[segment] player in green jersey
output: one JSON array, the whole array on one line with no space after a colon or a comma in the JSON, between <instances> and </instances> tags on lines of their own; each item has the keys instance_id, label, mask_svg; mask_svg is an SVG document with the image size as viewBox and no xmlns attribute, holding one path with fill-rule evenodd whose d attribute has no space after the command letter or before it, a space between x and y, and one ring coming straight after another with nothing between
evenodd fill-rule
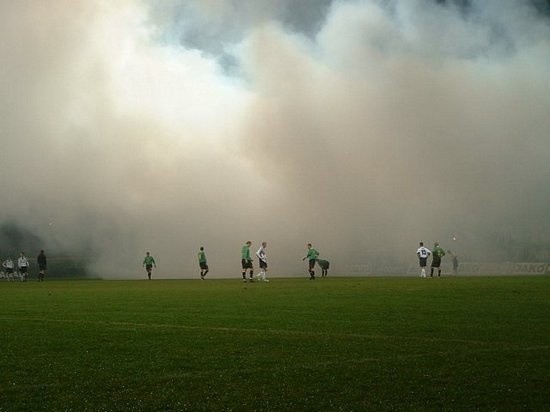
<instances>
[{"instance_id":1,"label":"player in green jersey","mask_svg":"<svg viewBox=\"0 0 550 412\"><path fill-rule=\"evenodd\" d=\"M201 246L199 251L198 256L199 265L201 270L200 274L201 280L205 280L204 279L209 270L209 266L208 268L206 256L204 251L204 247Z\"/></svg>"},{"instance_id":2,"label":"player in green jersey","mask_svg":"<svg viewBox=\"0 0 550 412\"><path fill-rule=\"evenodd\" d=\"M432 251L432 260L430 277L433 277L435 267L436 268L438 269L438 277L442 276L441 275L441 258L445 255L445 251L440 247L438 242L434 242L434 248Z\"/></svg>"},{"instance_id":3,"label":"player in green jersey","mask_svg":"<svg viewBox=\"0 0 550 412\"><path fill-rule=\"evenodd\" d=\"M152 267L154 266L156 269L156 264L155 259L151 256L149 251L147 251L145 257L143 261L143 265L146 269L148 275L148 279L151 280Z\"/></svg>"},{"instance_id":4,"label":"player in green jersey","mask_svg":"<svg viewBox=\"0 0 550 412\"><path fill-rule=\"evenodd\" d=\"M310 276L310 280L314 280L315 278L315 273L314 269L316 261L319 255L319 252L313 248L311 243L308 243L307 246L308 250L307 255L301 260L304 260L308 259L309 263L308 271Z\"/></svg>"},{"instance_id":5,"label":"player in green jersey","mask_svg":"<svg viewBox=\"0 0 550 412\"><path fill-rule=\"evenodd\" d=\"M249 272L249 281L253 283L253 260L250 254L250 247L252 243L251 241L247 241L241 250L241 256L242 274L243 282L247 282L246 275L247 269Z\"/></svg>"}]
</instances>

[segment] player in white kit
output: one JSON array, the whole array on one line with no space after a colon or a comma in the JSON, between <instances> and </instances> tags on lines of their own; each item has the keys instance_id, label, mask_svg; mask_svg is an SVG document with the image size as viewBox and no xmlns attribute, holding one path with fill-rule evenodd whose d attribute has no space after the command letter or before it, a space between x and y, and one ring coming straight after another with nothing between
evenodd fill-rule
<instances>
[{"instance_id":1,"label":"player in white kit","mask_svg":"<svg viewBox=\"0 0 550 412\"><path fill-rule=\"evenodd\" d=\"M263 281L266 282L270 282L268 281L270 280L266 279L267 265L267 261L266 250L267 244L266 242L262 242L261 246L256 253L256 257L257 256L259 260L260 272L257 276L258 279Z\"/></svg>"},{"instance_id":2,"label":"player in white kit","mask_svg":"<svg viewBox=\"0 0 550 412\"><path fill-rule=\"evenodd\" d=\"M431 253L431 252L428 248L424 247L423 241L419 243L419 247L420 246L417 250L417 255L419 259L419 264L421 269L421 273L419 277L426 278L426 271L425 269L427 265L427 259Z\"/></svg>"}]
</instances>

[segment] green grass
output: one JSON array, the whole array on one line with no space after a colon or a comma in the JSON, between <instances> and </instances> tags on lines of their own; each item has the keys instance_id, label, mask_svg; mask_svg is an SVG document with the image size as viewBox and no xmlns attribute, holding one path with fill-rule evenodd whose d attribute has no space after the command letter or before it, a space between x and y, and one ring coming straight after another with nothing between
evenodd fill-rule
<instances>
[{"instance_id":1,"label":"green grass","mask_svg":"<svg viewBox=\"0 0 550 412\"><path fill-rule=\"evenodd\" d=\"M312 282L305 279L274 279L268 284L243 284L238 280L180 281L68 281L0 283L0 411L84 410L402 410L550 410L550 277L508 277L423 279L415 278L329 278Z\"/></svg>"}]
</instances>

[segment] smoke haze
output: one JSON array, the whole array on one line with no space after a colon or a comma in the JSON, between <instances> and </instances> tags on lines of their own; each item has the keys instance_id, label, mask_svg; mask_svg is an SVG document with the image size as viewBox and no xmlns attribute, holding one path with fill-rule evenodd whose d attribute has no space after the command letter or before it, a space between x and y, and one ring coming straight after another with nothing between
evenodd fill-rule
<instances>
[{"instance_id":1,"label":"smoke haze","mask_svg":"<svg viewBox=\"0 0 550 412\"><path fill-rule=\"evenodd\" d=\"M313 243L341 274L351 266L378 259L414 262L417 242L439 240L444 248L458 248L458 253L471 259L503 259L493 242L500 236L510 235L550 242L550 166L550 28L548 16L528 1L431 2L426 0L356 1L257 1L205 0L152 2L128 0L114 2L59 0L47 2L0 2L0 90L1 188L3 195L0 221L25 227L41 239L45 249L89 256L93 273L105 277L141 277L141 261L147 249L157 258L161 277L195 277L198 246L205 246L213 276L239 276L240 247L249 238L255 247L267 240L272 275L301 274L306 242Z\"/></svg>"}]
</instances>

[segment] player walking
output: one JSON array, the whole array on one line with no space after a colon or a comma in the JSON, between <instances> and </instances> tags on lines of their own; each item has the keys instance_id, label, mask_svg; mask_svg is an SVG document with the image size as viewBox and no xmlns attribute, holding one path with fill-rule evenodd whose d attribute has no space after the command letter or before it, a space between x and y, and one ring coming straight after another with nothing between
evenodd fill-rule
<instances>
[{"instance_id":1,"label":"player walking","mask_svg":"<svg viewBox=\"0 0 550 412\"><path fill-rule=\"evenodd\" d=\"M457 275L458 273L458 267L459 265L458 258L457 254L451 251L452 250L447 250L447 253L451 256L452 260L452 271L454 275Z\"/></svg>"},{"instance_id":2,"label":"player walking","mask_svg":"<svg viewBox=\"0 0 550 412\"><path fill-rule=\"evenodd\" d=\"M319 252L313 248L311 243L308 243L307 246L308 250L307 254L302 260L308 259L309 263L308 271L310 276L310 280L314 280L315 278L315 273L314 269L316 261L319 255Z\"/></svg>"},{"instance_id":3,"label":"player walking","mask_svg":"<svg viewBox=\"0 0 550 412\"><path fill-rule=\"evenodd\" d=\"M424 247L423 241L419 243L420 248L418 248L416 253L419 259L419 263L421 270L420 278L426 278L426 271L425 269L427 265L427 259L431 253L431 252L428 248Z\"/></svg>"},{"instance_id":4,"label":"player walking","mask_svg":"<svg viewBox=\"0 0 550 412\"><path fill-rule=\"evenodd\" d=\"M200 274L201 280L205 280L204 279L209 270L206 257L204 250L204 247L201 246L199 251L198 256L199 265L201 270Z\"/></svg>"},{"instance_id":5,"label":"player walking","mask_svg":"<svg viewBox=\"0 0 550 412\"><path fill-rule=\"evenodd\" d=\"M151 256L149 251L147 251L142 265L146 268L147 276L148 274L148 279L151 280L151 277L153 265L156 269L156 264L155 260L153 256Z\"/></svg>"},{"instance_id":6,"label":"player walking","mask_svg":"<svg viewBox=\"0 0 550 412\"><path fill-rule=\"evenodd\" d=\"M441 275L441 258L445 255L445 251L440 247L438 242L434 242L434 248L432 251L432 260L430 277L433 277L434 269L437 268L438 270L438 277L442 276Z\"/></svg>"},{"instance_id":7,"label":"player walking","mask_svg":"<svg viewBox=\"0 0 550 412\"><path fill-rule=\"evenodd\" d=\"M246 275L247 269L249 272L249 281L253 283L253 260L250 254L250 247L252 243L251 241L247 241L241 250L241 256L242 274L243 282L247 281Z\"/></svg>"},{"instance_id":8,"label":"player walking","mask_svg":"<svg viewBox=\"0 0 550 412\"><path fill-rule=\"evenodd\" d=\"M267 242L262 242L261 246L256 253L257 258L258 257L259 261L260 271L258 275L257 274L258 279L264 281L264 282L268 282L270 281L266 278L267 266L267 259L266 252Z\"/></svg>"},{"instance_id":9,"label":"player walking","mask_svg":"<svg viewBox=\"0 0 550 412\"><path fill-rule=\"evenodd\" d=\"M27 259L24 254L24 252L20 252L20 256L18 259L18 269L20 274L22 278L20 279L23 281L27 281L28 269L30 265Z\"/></svg>"},{"instance_id":10,"label":"player walking","mask_svg":"<svg viewBox=\"0 0 550 412\"><path fill-rule=\"evenodd\" d=\"M37 261L39 269L38 280L40 282L44 281L46 269L47 269L47 259L43 249L37 257Z\"/></svg>"}]
</instances>

